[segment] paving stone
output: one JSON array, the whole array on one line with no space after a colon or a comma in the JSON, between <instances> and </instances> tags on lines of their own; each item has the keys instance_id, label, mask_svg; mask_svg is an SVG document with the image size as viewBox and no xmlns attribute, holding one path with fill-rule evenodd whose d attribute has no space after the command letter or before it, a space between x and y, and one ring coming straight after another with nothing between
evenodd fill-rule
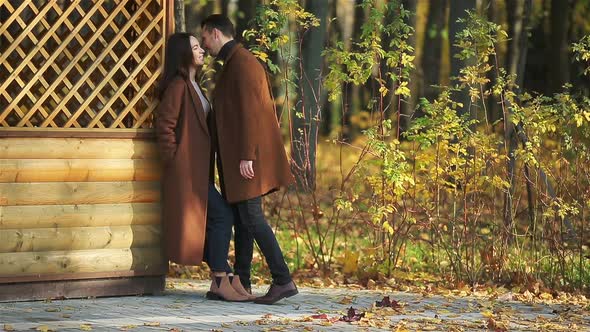
<instances>
[{"instance_id":1,"label":"paving stone","mask_svg":"<svg viewBox=\"0 0 590 332\"><path fill-rule=\"evenodd\" d=\"M168 331L175 329L186 331L267 331L275 330L302 331L306 328L315 331L378 331L391 330L399 321L438 320L471 326L482 327L486 319L481 313L486 310L479 299L468 297L447 297L397 292L384 293L375 291L324 288L320 289L300 288L300 294L271 306L248 303L233 303L207 300L204 296L209 286L209 282L173 280L174 289L169 289L161 296L138 296L29 302L0 302L0 331L6 323L17 331L30 331L44 325L55 331L81 331L82 324L89 324L93 331L122 331L126 326L128 331ZM322 320L302 321L306 317L321 313L337 318L345 313L350 306L359 309L369 308L376 300L380 300L385 295L391 295L395 300L405 303L407 313L395 314L389 318L392 325L387 328L364 327L344 322L336 322L330 326L322 326ZM558 318L555 312L563 309L562 305L533 305L516 302L495 302L493 307L515 311L533 320L540 316L549 320ZM529 327L515 323L510 325L511 331L526 331ZM580 331L590 331L590 317L585 326L579 326ZM255 293L261 295L266 291L266 287L254 288ZM158 326L150 326L157 321ZM351 301L344 304L343 299Z\"/></svg>"}]
</instances>

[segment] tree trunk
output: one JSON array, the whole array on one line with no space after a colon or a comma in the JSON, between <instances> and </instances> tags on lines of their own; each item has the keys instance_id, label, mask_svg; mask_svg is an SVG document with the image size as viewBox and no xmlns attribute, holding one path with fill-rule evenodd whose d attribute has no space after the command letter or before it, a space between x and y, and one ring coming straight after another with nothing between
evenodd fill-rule
<instances>
[{"instance_id":1,"label":"tree trunk","mask_svg":"<svg viewBox=\"0 0 590 332\"><path fill-rule=\"evenodd\" d=\"M221 14L229 17L229 6L230 0L221 0Z\"/></svg>"},{"instance_id":2,"label":"tree trunk","mask_svg":"<svg viewBox=\"0 0 590 332\"><path fill-rule=\"evenodd\" d=\"M569 71L570 67L569 50L569 40L568 35L571 17L571 1L567 0L552 0L550 12L550 43L551 47L548 47L549 59L550 62L548 74L549 74L548 81L551 91L548 93L556 93L562 90L562 85L569 81Z\"/></svg>"},{"instance_id":3,"label":"tree trunk","mask_svg":"<svg viewBox=\"0 0 590 332\"><path fill-rule=\"evenodd\" d=\"M320 27L309 29L303 39L301 53L302 69L300 81L300 96L302 103L296 108L297 112L293 117L293 139L292 143L293 159L295 163L295 174L297 178L299 187L308 190L315 189L315 166L318 126L321 121L321 108L323 96L319 94L321 90L321 74L323 59L319 50L323 50L326 42L326 22L328 10L328 1L309 1L305 9L320 19Z\"/></svg>"},{"instance_id":4,"label":"tree trunk","mask_svg":"<svg viewBox=\"0 0 590 332\"><path fill-rule=\"evenodd\" d=\"M508 52L507 61L508 74L516 75L517 95L521 93L524 82L528 44L528 32L532 9L532 0L519 1L513 0L507 0L507 12L509 20L509 35L512 39ZM504 198L504 222L506 226L507 234L507 240L513 242L513 236L510 232L513 228L513 198L516 190L514 181L516 160L515 154L517 146L517 141L519 138L524 146L528 140L521 125L515 126L511 120L511 105L506 104L506 112L504 121L505 125L505 141L507 142L509 159L507 167L508 179L510 187ZM529 217L529 221L534 230L534 206L532 189L532 185L529 178L529 167L526 163L524 167L527 195Z\"/></svg>"},{"instance_id":5,"label":"tree trunk","mask_svg":"<svg viewBox=\"0 0 590 332\"><path fill-rule=\"evenodd\" d=\"M351 84L345 84L343 102L344 102L343 109L343 140L351 142L358 133L358 130L353 125L351 120L353 115L359 112L360 106L365 104L363 90L364 92L364 86L358 86ZM365 13L364 8L360 7L364 0L355 0L354 18L352 34L352 40L358 43L361 33L361 27L365 19ZM355 52L355 46L351 43L351 50Z\"/></svg>"},{"instance_id":6,"label":"tree trunk","mask_svg":"<svg viewBox=\"0 0 590 332\"><path fill-rule=\"evenodd\" d=\"M320 132L322 136L329 136L332 132L333 129L338 127L341 121L341 114L340 110L342 106L340 100L336 100L331 103L326 97L323 102L324 102ZM336 19L329 23L327 35L330 43L330 47L334 47L336 42L344 40L344 34L340 20ZM331 0L329 17L337 17L338 0Z\"/></svg>"},{"instance_id":7,"label":"tree trunk","mask_svg":"<svg viewBox=\"0 0 590 332\"><path fill-rule=\"evenodd\" d=\"M457 58L454 56L460 52L460 48L454 45L456 41L455 40L457 34L464 29L464 24L457 22L458 18L466 18L466 10L475 10L476 6L476 0L463 0L461 1L450 1L449 29L450 55L451 73L450 71L451 78L457 78L460 74L460 70L466 65L463 60ZM459 110L460 114L470 113L472 108L470 105L470 99L468 90L465 88L457 92L455 101L463 103L463 108Z\"/></svg>"},{"instance_id":8,"label":"tree trunk","mask_svg":"<svg viewBox=\"0 0 590 332\"><path fill-rule=\"evenodd\" d=\"M238 5L236 19L236 35L239 40L242 40L242 35L243 31L247 30L249 21L255 17L256 13L256 9L258 2L257 0L239 0Z\"/></svg>"},{"instance_id":9,"label":"tree trunk","mask_svg":"<svg viewBox=\"0 0 590 332\"><path fill-rule=\"evenodd\" d=\"M185 17L185 10L184 1L182 0L174 0L174 14L175 32L185 32L186 30Z\"/></svg>"},{"instance_id":10,"label":"tree trunk","mask_svg":"<svg viewBox=\"0 0 590 332\"><path fill-rule=\"evenodd\" d=\"M402 115L400 118L400 127L402 132L406 131L410 127L412 113L413 113L417 103L418 97L418 77L416 69L413 69L410 75L410 80L409 84L411 95L406 101L401 104L401 111ZM402 0L402 6L412 14L409 16L407 24L414 28L416 32L416 23L417 0ZM416 50L416 33L415 31L408 40L409 45ZM416 61L414 61L414 65L416 65Z\"/></svg>"},{"instance_id":11,"label":"tree trunk","mask_svg":"<svg viewBox=\"0 0 590 332\"><path fill-rule=\"evenodd\" d=\"M423 53L422 66L424 81L424 95L429 101L433 101L438 95L439 89L432 86L440 84L439 83L442 49L442 34L445 27L445 17L447 2L446 0L430 0L430 4L423 45Z\"/></svg>"},{"instance_id":12,"label":"tree trunk","mask_svg":"<svg viewBox=\"0 0 590 332\"><path fill-rule=\"evenodd\" d=\"M498 103L499 101L497 97L492 94L490 94L486 101L487 112L486 116L489 123L493 123L502 118L502 111ZM487 77L490 81L486 86L486 90L490 90L497 82L497 67L501 65L503 59L500 54L500 52L497 52L495 57L490 57L488 63L493 69L488 72ZM497 2L493 0L487 0L486 8L488 21L493 22L499 22L499 15Z\"/></svg>"}]
</instances>

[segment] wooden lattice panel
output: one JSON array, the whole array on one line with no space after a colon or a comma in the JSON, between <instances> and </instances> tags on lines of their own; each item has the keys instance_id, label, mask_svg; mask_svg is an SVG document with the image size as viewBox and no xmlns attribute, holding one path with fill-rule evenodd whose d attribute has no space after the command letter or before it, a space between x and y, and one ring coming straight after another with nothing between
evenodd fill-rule
<instances>
[{"instance_id":1,"label":"wooden lattice panel","mask_svg":"<svg viewBox=\"0 0 590 332\"><path fill-rule=\"evenodd\" d=\"M153 99L153 90L160 73L165 37L166 15L166 0L95 0L91 1L53 0L0 0L0 127L81 128L151 128L152 114L157 102Z\"/></svg>"}]
</instances>

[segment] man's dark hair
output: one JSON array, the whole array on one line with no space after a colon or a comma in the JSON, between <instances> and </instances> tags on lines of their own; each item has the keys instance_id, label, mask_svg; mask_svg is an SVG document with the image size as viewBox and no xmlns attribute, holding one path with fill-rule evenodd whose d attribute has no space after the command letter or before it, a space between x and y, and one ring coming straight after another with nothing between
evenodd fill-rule
<instances>
[{"instance_id":1,"label":"man's dark hair","mask_svg":"<svg viewBox=\"0 0 590 332\"><path fill-rule=\"evenodd\" d=\"M227 16L220 14L212 14L202 21L201 28L208 31L214 28L220 30L224 36L234 38L235 36L235 29L233 24Z\"/></svg>"}]
</instances>

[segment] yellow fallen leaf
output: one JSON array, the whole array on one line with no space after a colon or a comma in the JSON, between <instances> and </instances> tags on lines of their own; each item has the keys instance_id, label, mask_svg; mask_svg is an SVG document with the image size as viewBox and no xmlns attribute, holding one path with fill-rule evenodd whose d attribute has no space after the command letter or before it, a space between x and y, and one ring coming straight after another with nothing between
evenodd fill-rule
<instances>
[{"instance_id":1,"label":"yellow fallen leaf","mask_svg":"<svg viewBox=\"0 0 590 332\"><path fill-rule=\"evenodd\" d=\"M543 300L552 300L553 298L552 294L544 292L539 295L539 298Z\"/></svg>"},{"instance_id":2,"label":"yellow fallen leaf","mask_svg":"<svg viewBox=\"0 0 590 332\"><path fill-rule=\"evenodd\" d=\"M48 308L44 310L47 312L57 312L62 311L58 308Z\"/></svg>"},{"instance_id":3,"label":"yellow fallen leaf","mask_svg":"<svg viewBox=\"0 0 590 332\"><path fill-rule=\"evenodd\" d=\"M343 270L343 273L348 274L356 272L358 268L358 263L359 253L355 251L355 252L348 250L345 253Z\"/></svg>"},{"instance_id":4,"label":"yellow fallen leaf","mask_svg":"<svg viewBox=\"0 0 590 332\"><path fill-rule=\"evenodd\" d=\"M405 325L398 325L395 330L395 332L409 332L409 331L406 327Z\"/></svg>"},{"instance_id":5,"label":"yellow fallen leaf","mask_svg":"<svg viewBox=\"0 0 590 332\"><path fill-rule=\"evenodd\" d=\"M343 304L351 304L353 300L353 297L351 296L345 296L339 301L338 302L338 303Z\"/></svg>"},{"instance_id":6,"label":"yellow fallen leaf","mask_svg":"<svg viewBox=\"0 0 590 332\"><path fill-rule=\"evenodd\" d=\"M137 327L137 325L127 325L120 327L120 330L127 331L125 330L133 329Z\"/></svg>"},{"instance_id":7,"label":"yellow fallen leaf","mask_svg":"<svg viewBox=\"0 0 590 332\"><path fill-rule=\"evenodd\" d=\"M481 315L487 318L492 318L494 316L493 312L488 310L489 311L485 311L481 312Z\"/></svg>"},{"instance_id":8,"label":"yellow fallen leaf","mask_svg":"<svg viewBox=\"0 0 590 332\"><path fill-rule=\"evenodd\" d=\"M92 326L89 324L81 324L80 327L81 330L86 331L90 331L92 330Z\"/></svg>"},{"instance_id":9,"label":"yellow fallen leaf","mask_svg":"<svg viewBox=\"0 0 590 332\"><path fill-rule=\"evenodd\" d=\"M14 331L14 329L12 325L8 324L4 324L3 329L5 331Z\"/></svg>"},{"instance_id":10,"label":"yellow fallen leaf","mask_svg":"<svg viewBox=\"0 0 590 332\"><path fill-rule=\"evenodd\" d=\"M43 332L46 332L55 331L51 329L46 325L41 325L39 326L35 329L35 330Z\"/></svg>"}]
</instances>

